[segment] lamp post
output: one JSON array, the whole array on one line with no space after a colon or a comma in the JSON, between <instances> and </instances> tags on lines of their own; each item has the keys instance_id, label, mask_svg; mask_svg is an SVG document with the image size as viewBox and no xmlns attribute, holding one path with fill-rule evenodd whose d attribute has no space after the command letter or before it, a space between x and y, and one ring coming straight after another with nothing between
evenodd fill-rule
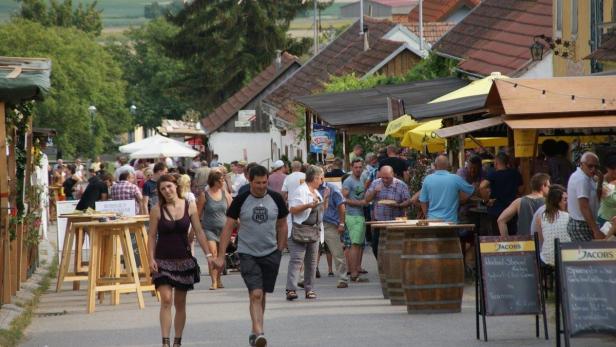
<instances>
[{"instance_id":1,"label":"lamp post","mask_svg":"<svg viewBox=\"0 0 616 347\"><path fill-rule=\"evenodd\" d=\"M91 116L91 132L94 133L94 129L95 125L94 124L94 120L97 110L95 106L93 105L92 105L88 107L88 110Z\"/></svg>"},{"instance_id":2,"label":"lamp post","mask_svg":"<svg viewBox=\"0 0 616 347\"><path fill-rule=\"evenodd\" d=\"M135 115L137 111L137 108L133 103L129 108L130 113L133 115Z\"/></svg>"}]
</instances>

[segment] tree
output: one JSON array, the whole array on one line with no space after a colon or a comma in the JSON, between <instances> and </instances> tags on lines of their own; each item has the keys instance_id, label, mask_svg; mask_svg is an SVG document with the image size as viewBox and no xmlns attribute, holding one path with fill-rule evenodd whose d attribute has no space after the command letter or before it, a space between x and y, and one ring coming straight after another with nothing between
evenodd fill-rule
<instances>
[{"instance_id":1,"label":"tree","mask_svg":"<svg viewBox=\"0 0 616 347\"><path fill-rule=\"evenodd\" d=\"M168 57L161 41L170 39L178 32L178 28L169 23L162 17L149 22L143 26L129 30L126 34L129 40L125 43L113 42L107 42L108 50L122 66L124 71L124 78L127 82L127 99L137 107L134 123L151 128L161 125L161 118L179 119L188 107L187 101L182 98L182 93L178 86L180 79L185 68L182 60Z\"/></svg>"},{"instance_id":2,"label":"tree","mask_svg":"<svg viewBox=\"0 0 616 347\"><path fill-rule=\"evenodd\" d=\"M45 26L74 27L85 32L94 34L97 36L101 34L102 28L101 10L96 9L97 4L97 0L94 1L85 6L80 2L75 10L73 7L72 0L65 0L61 3L56 0L49 0L49 7L46 0L20 0L21 5L19 11L16 16L21 18L40 23Z\"/></svg>"},{"instance_id":3,"label":"tree","mask_svg":"<svg viewBox=\"0 0 616 347\"><path fill-rule=\"evenodd\" d=\"M122 78L122 70L103 47L95 42L92 36L74 28L52 27L45 27L41 24L21 19L14 19L9 23L0 26L0 55L50 58L52 62L51 87L50 93L44 101L35 105L34 122L36 126L54 128L59 132L55 142L64 153L71 155L94 155L114 147L113 137L130 129L132 124L125 96L126 85ZM90 105L94 105L98 111L93 118L87 111Z\"/></svg>"},{"instance_id":4,"label":"tree","mask_svg":"<svg viewBox=\"0 0 616 347\"><path fill-rule=\"evenodd\" d=\"M287 32L290 22L300 10L310 6L311 2L302 3L296 0L226 0L214 1L196 0L189 3L176 15L169 16L169 20L180 28L172 38L166 41L165 46L169 55L185 60L186 69L181 82L183 93L192 99L195 107L208 110L218 105L236 92L247 82L272 62L278 49L284 50L291 46L307 50L307 43L297 45L287 38Z\"/></svg>"}]
</instances>

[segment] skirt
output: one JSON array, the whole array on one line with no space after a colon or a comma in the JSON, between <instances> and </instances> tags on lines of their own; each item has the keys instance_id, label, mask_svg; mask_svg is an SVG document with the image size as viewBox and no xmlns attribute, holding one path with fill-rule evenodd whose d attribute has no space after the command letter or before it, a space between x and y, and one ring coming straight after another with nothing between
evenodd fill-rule
<instances>
[{"instance_id":1,"label":"skirt","mask_svg":"<svg viewBox=\"0 0 616 347\"><path fill-rule=\"evenodd\" d=\"M200 282L200 268L194 257L189 258L177 259L156 259L158 267L158 272L153 272L152 274L153 282L156 288L162 285L169 285L176 289L187 291L194 289L194 283Z\"/></svg>"}]
</instances>

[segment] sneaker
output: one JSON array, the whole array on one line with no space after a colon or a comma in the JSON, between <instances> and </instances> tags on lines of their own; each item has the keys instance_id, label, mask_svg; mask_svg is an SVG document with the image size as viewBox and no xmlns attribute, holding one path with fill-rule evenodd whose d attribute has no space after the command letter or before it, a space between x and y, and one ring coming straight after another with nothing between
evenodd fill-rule
<instances>
[{"instance_id":1,"label":"sneaker","mask_svg":"<svg viewBox=\"0 0 616 347\"><path fill-rule=\"evenodd\" d=\"M364 277L359 276L355 277L351 277L350 280L350 281L358 283L362 283L369 282L369 279L368 279Z\"/></svg>"},{"instance_id":2,"label":"sneaker","mask_svg":"<svg viewBox=\"0 0 616 347\"><path fill-rule=\"evenodd\" d=\"M254 347L255 345L255 341L257 337L255 334L250 334L249 337L249 346Z\"/></svg>"},{"instance_id":3,"label":"sneaker","mask_svg":"<svg viewBox=\"0 0 616 347\"><path fill-rule=\"evenodd\" d=\"M328 275L328 277L334 277L334 273L333 272L329 272Z\"/></svg>"},{"instance_id":4,"label":"sneaker","mask_svg":"<svg viewBox=\"0 0 616 347\"><path fill-rule=\"evenodd\" d=\"M267 345L267 340L264 335L260 335L256 337L255 342L255 346L258 347L266 347Z\"/></svg>"},{"instance_id":5,"label":"sneaker","mask_svg":"<svg viewBox=\"0 0 616 347\"><path fill-rule=\"evenodd\" d=\"M337 288L348 288L348 283L344 282L339 282L337 286Z\"/></svg>"}]
</instances>

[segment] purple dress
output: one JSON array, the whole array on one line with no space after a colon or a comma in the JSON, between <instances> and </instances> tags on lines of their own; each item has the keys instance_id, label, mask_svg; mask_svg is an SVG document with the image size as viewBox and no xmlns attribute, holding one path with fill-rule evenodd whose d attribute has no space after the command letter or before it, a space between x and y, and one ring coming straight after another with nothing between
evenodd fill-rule
<instances>
[{"instance_id":1,"label":"purple dress","mask_svg":"<svg viewBox=\"0 0 616 347\"><path fill-rule=\"evenodd\" d=\"M158 271L152 274L154 284L157 288L161 285L169 285L177 289L186 291L194 289L194 283L199 281L199 267L191 253L187 236L190 225L190 219L188 211L189 207L188 201L186 201L184 214L182 218L178 220L170 220L165 208L161 207L161 216L158 222L158 238L155 250L155 257L158 267Z\"/></svg>"}]
</instances>

